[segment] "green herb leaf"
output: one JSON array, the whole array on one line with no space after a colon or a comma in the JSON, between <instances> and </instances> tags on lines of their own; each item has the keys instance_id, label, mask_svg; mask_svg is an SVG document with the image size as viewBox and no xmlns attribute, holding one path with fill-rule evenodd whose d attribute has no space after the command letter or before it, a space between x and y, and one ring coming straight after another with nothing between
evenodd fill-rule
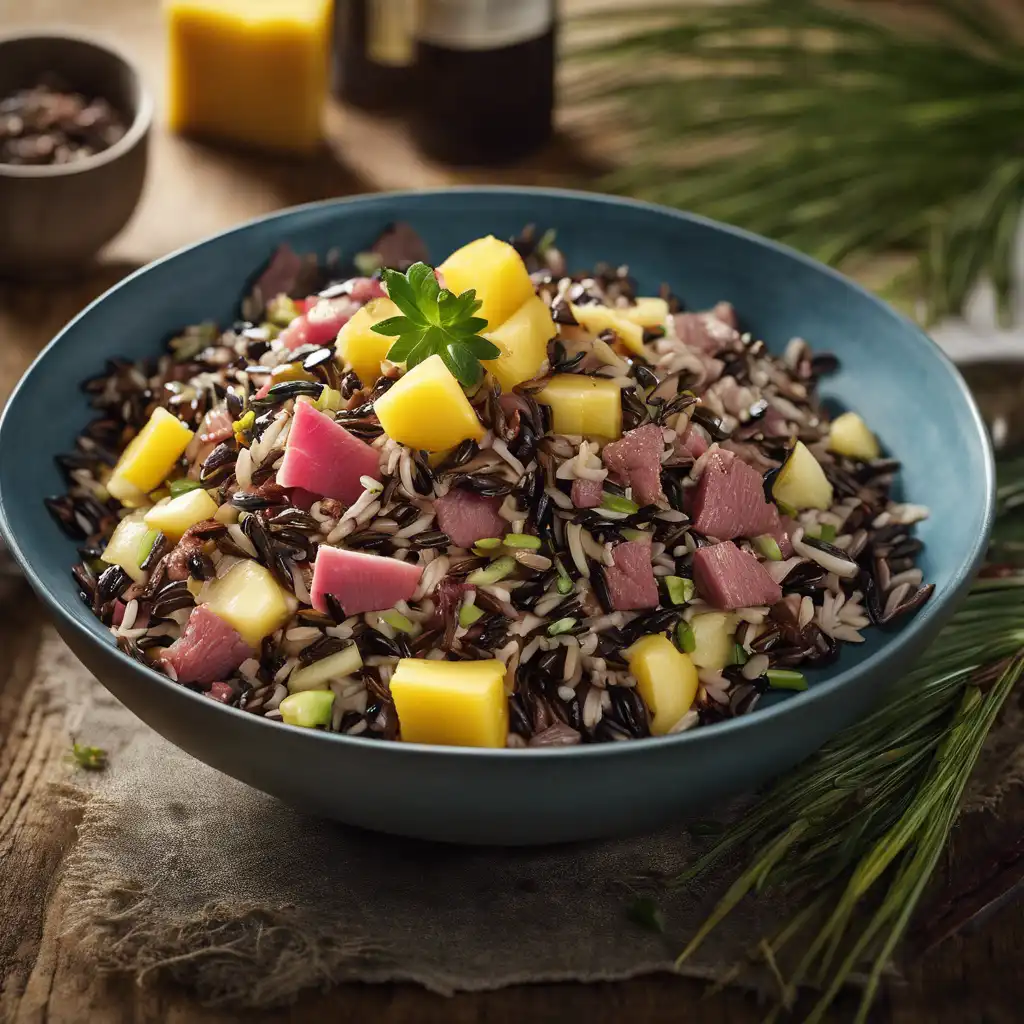
<instances>
[{"instance_id":1,"label":"green herb leaf","mask_svg":"<svg viewBox=\"0 0 1024 1024\"><path fill-rule=\"evenodd\" d=\"M78 766L89 771L103 771L108 765L108 754L103 748L84 745L74 742L69 758Z\"/></svg>"},{"instance_id":2,"label":"green herb leaf","mask_svg":"<svg viewBox=\"0 0 1024 1024\"><path fill-rule=\"evenodd\" d=\"M390 318L374 325L372 331L396 339L387 353L387 358L410 369L434 355L438 355L456 378L466 388L476 387L483 374L482 360L495 359L501 354L499 348L478 333L487 328L487 321L474 315L481 305L473 288L457 295L439 286L433 269L423 263L415 263L404 274L390 269L383 270L382 279L390 297L404 315Z\"/></svg>"},{"instance_id":3,"label":"green herb leaf","mask_svg":"<svg viewBox=\"0 0 1024 1024\"><path fill-rule=\"evenodd\" d=\"M665 931L665 924L663 915L654 900L650 897L637 897L627 908L627 917L633 922L650 931L663 935Z\"/></svg>"}]
</instances>

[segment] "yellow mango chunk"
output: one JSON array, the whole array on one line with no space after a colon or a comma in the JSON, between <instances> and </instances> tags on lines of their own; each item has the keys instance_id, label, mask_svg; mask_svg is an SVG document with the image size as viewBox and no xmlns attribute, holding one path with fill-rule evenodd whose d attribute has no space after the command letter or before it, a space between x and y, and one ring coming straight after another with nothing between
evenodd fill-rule
<instances>
[{"instance_id":1,"label":"yellow mango chunk","mask_svg":"<svg viewBox=\"0 0 1024 1024\"><path fill-rule=\"evenodd\" d=\"M237 563L222 577L207 584L202 596L204 605L234 628L249 645L256 648L264 638L285 624L291 614L284 592L267 569L255 561L246 559Z\"/></svg>"},{"instance_id":2,"label":"yellow mango chunk","mask_svg":"<svg viewBox=\"0 0 1024 1024\"><path fill-rule=\"evenodd\" d=\"M405 658L399 661L390 685L404 741L436 745L487 747L505 748L508 729L508 705L504 687L505 666L498 660L452 662Z\"/></svg>"},{"instance_id":3,"label":"yellow mango chunk","mask_svg":"<svg viewBox=\"0 0 1024 1024\"><path fill-rule=\"evenodd\" d=\"M652 715L651 730L652 735L665 735L689 709L695 699L699 682L696 668L688 655L679 651L663 634L644 636L625 651L630 670L637 681L637 687Z\"/></svg>"},{"instance_id":4,"label":"yellow mango chunk","mask_svg":"<svg viewBox=\"0 0 1024 1024\"><path fill-rule=\"evenodd\" d=\"M662 327L666 324L669 314L668 301L659 297L638 297L633 306L616 308L615 312L620 316L643 328L653 328Z\"/></svg>"},{"instance_id":5,"label":"yellow mango chunk","mask_svg":"<svg viewBox=\"0 0 1024 1024\"><path fill-rule=\"evenodd\" d=\"M322 113L328 85L327 77L332 5L330 0L164 0L168 45L168 122L173 131L280 151L313 152L321 145Z\"/></svg>"},{"instance_id":6,"label":"yellow mango chunk","mask_svg":"<svg viewBox=\"0 0 1024 1024\"><path fill-rule=\"evenodd\" d=\"M833 502L833 487L814 455L802 442L797 442L778 474L772 488L772 494L775 501L785 504L796 510L811 509L828 510Z\"/></svg>"},{"instance_id":7,"label":"yellow mango chunk","mask_svg":"<svg viewBox=\"0 0 1024 1024\"><path fill-rule=\"evenodd\" d=\"M848 412L839 416L831 423L828 444L829 450L845 456L863 461L870 461L880 456L880 448L876 437L857 413Z\"/></svg>"},{"instance_id":8,"label":"yellow mango chunk","mask_svg":"<svg viewBox=\"0 0 1024 1024\"><path fill-rule=\"evenodd\" d=\"M732 657L734 644L733 638L737 623L736 616L719 612L711 612L694 616L690 623L696 645L690 656L692 661L697 667L719 672L728 665Z\"/></svg>"},{"instance_id":9,"label":"yellow mango chunk","mask_svg":"<svg viewBox=\"0 0 1024 1024\"><path fill-rule=\"evenodd\" d=\"M204 520L212 518L218 510L218 506L205 489L193 489L154 507L145 514L145 522L149 528L161 531L173 542L177 542L190 527Z\"/></svg>"},{"instance_id":10,"label":"yellow mango chunk","mask_svg":"<svg viewBox=\"0 0 1024 1024\"><path fill-rule=\"evenodd\" d=\"M435 452L450 448L468 438L479 440L483 435L484 429L458 381L447 368L439 355L433 355L407 372L382 396L374 403L374 409L382 426L390 437L412 448Z\"/></svg>"},{"instance_id":11,"label":"yellow mango chunk","mask_svg":"<svg viewBox=\"0 0 1024 1024\"><path fill-rule=\"evenodd\" d=\"M372 330L372 326L382 320L401 315L401 311L389 298L378 298L371 301L357 311L353 317L341 328L335 345L339 362L352 368L365 386L371 387L380 375L382 362L396 338L381 335Z\"/></svg>"},{"instance_id":12,"label":"yellow mango chunk","mask_svg":"<svg viewBox=\"0 0 1024 1024\"><path fill-rule=\"evenodd\" d=\"M508 392L516 385L537 376L547 355L547 343L558 333L546 303L539 296L533 295L500 326L483 335L499 347L502 354L495 359L484 361L483 365L502 386L503 391Z\"/></svg>"},{"instance_id":13,"label":"yellow mango chunk","mask_svg":"<svg viewBox=\"0 0 1024 1024\"><path fill-rule=\"evenodd\" d=\"M550 407L553 414L553 428L556 433L584 435L613 440L621 436L622 426L621 389L610 380L574 374L556 374L536 396L537 401Z\"/></svg>"},{"instance_id":14,"label":"yellow mango chunk","mask_svg":"<svg viewBox=\"0 0 1024 1024\"><path fill-rule=\"evenodd\" d=\"M164 408L158 407L143 428L129 444L116 465L107 486L111 495L125 504L136 506L145 502L145 495L163 483L193 437L193 431Z\"/></svg>"},{"instance_id":15,"label":"yellow mango chunk","mask_svg":"<svg viewBox=\"0 0 1024 1024\"><path fill-rule=\"evenodd\" d=\"M483 304L475 315L486 319L491 330L502 324L536 292L524 263L513 246L492 236L487 236L476 240L457 250L438 268L442 273L446 287L456 295L471 288L476 289L476 297Z\"/></svg>"},{"instance_id":16,"label":"yellow mango chunk","mask_svg":"<svg viewBox=\"0 0 1024 1024\"><path fill-rule=\"evenodd\" d=\"M631 352L644 356L643 337L643 327L623 315L626 311L595 304L579 305L571 304L572 313L583 328L595 336L606 330L612 330Z\"/></svg>"},{"instance_id":17,"label":"yellow mango chunk","mask_svg":"<svg viewBox=\"0 0 1024 1024\"><path fill-rule=\"evenodd\" d=\"M142 543L151 528L147 525L141 512L133 512L119 522L101 556L102 560L112 565L120 565L135 583L145 581L146 573L140 568L140 563L148 552L142 553Z\"/></svg>"}]
</instances>

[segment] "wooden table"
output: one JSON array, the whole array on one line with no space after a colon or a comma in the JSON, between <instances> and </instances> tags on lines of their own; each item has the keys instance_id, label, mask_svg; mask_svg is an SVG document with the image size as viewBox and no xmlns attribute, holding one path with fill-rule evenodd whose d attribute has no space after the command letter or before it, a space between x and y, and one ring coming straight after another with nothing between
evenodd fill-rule
<instances>
[{"instance_id":1,"label":"wooden table","mask_svg":"<svg viewBox=\"0 0 1024 1024\"><path fill-rule=\"evenodd\" d=\"M208 1024L249 1020L306 1022L327 1019L373 1019L385 1024L408 1022L620 1021L756 1022L762 1014L750 997L734 990L702 1002L703 985L668 977L601 985L543 985L443 1000L407 986L357 987L307 997L291 1009L256 1017L203 1009L184 993L168 987L138 988L122 979L98 977L60 930L66 896L61 887L61 863L75 836L75 813L56 802L49 784L68 749L60 714L29 686L39 633L39 608L27 594L7 606L0 635L0 1022L70 1022L175 1021ZM429 187L472 178L426 163L413 152L396 123L333 109L330 113L330 152L311 164L259 160L168 137L158 126L153 139L152 170L144 200L133 222L94 269L64 288L28 289L0 285L0 403L36 352L71 315L127 272L157 256L254 215L299 202L384 188ZM911 968L906 984L891 989L877 1011L878 1021L998 1024L1022 1019L1019 1004L1024 994L1024 905L1003 911L976 934L952 938ZM29 0L28 4L0 1L0 31L19 24L78 23L115 39L139 60L159 101L162 91L162 51L156 0ZM565 136L544 156L517 170L487 176L491 181L546 182L586 181L595 168ZM946 871L977 864L1024 819L1024 798L1017 797L983 828L959 837ZM849 1020L852 1001L839 1004L829 1021Z\"/></svg>"}]
</instances>

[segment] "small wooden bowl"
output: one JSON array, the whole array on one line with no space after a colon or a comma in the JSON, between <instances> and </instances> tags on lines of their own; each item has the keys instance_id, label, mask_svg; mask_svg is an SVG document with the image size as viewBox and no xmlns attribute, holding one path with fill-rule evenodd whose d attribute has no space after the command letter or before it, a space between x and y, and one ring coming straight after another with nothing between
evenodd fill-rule
<instances>
[{"instance_id":1,"label":"small wooden bowl","mask_svg":"<svg viewBox=\"0 0 1024 1024\"><path fill-rule=\"evenodd\" d=\"M143 87L138 71L124 56L107 45L78 34L25 32L0 37L0 98L37 83L41 75L56 73L74 89L106 100L125 116L129 130L116 144L94 156L72 164L28 166L0 163L0 275L22 279L62 277L86 263L125 226L137 206L146 174L148 141L154 102Z\"/></svg>"}]
</instances>

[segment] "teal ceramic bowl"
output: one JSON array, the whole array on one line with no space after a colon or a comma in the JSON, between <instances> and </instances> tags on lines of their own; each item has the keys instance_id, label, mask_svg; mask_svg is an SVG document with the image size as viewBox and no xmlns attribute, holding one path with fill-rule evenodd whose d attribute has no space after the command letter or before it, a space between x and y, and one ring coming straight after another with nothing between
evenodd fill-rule
<instances>
[{"instance_id":1,"label":"teal ceramic bowl","mask_svg":"<svg viewBox=\"0 0 1024 1024\"><path fill-rule=\"evenodd\" d=\"M302 809L368 829L458 843L535 844L640 832L713 807L725 797L758 786L801 760L838 731L859 719L910 666L955 608L985 550L993 512L993 463L985 428L961 377L936 346L915 327L852 282L793 251L729 227L655 206L594 195L542 190L469 188L430 193L383 195L306 206L264 218L173 254L131 276L79 314L40 355L10 400L0 426L0 523L5 539L72 650L109 690L150 726L201 761ZM627 264L645 291L667 281L690 308L704 308L723 298L733 301L745 325L777 351L796 334L841 357L842 370L827 381L826 397L862 412L903 466L902 495L932 509L919 534L927 546L919 565L937 590L925 609L896 632L869 631L866 644L846 647L836 666L812 676L810 688L735 720L670 737L559 749L497 751L376 742L284 726L212 702L127 659L79 599L69 572L76 551L44 511L42 499L63 489L53 456L69 449L90 414L78 382L99 372L107 356L148 357L181 325L212 318L229 323L252 275L283 240L299 251L358 250L393 219L410 221L438 258L480 234L513 235L527 222L554 227L571 266L589 266L601 260Z\"/></svg>"}]
</instances>

